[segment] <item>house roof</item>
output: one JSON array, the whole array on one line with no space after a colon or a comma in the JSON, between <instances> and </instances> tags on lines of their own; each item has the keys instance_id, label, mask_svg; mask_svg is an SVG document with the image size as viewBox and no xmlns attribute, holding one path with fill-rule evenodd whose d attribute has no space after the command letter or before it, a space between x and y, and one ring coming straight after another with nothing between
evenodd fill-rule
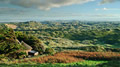
<instances>
[{"instance_id":1,"label":"house roof","mask_svg":"<svg viewBox=\"0 0 120 67\"><path fill-rule=\"evenodd\" d=\"M17 38L16 41L19 43L17 44L21 44L21 43Z\"/></svg>"},{"instance_id":2,"label":"house roof","mask_svg":"<svg viewBox=\"0 0 120 67\"><path fill-rule=\"evenodd\" d=\"M32 53L39 53L37 51L31 50L31 51L28 52Z\"/></svg>"},{"instance_id":3,"label":"house roof","mask_svg":"<svg viewBox=\"0 0 120 67\"><path fill-rule=\"evenodd\" d=\"M25 50L31 50L33 48L27 44L23 41L20 43L24 46Z\"/></svg>"}]
</instances>

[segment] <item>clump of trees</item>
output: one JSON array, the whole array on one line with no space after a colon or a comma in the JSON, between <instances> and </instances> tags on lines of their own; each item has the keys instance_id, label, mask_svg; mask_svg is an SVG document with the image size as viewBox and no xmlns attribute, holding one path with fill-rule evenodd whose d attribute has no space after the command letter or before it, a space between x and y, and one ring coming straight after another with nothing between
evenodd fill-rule
<instances>
[{"instance_id":1,"label":"clump of trees","mask_svg":"<svg viewBox=\"0 0 120 67\"><path fill-rule=\"evenodd\" d=\"M90 52L105 52L106 50L104 47L100 46L84 46L86 47L82 47L79 49L84 50Z\"/></svg>"},{"instance_id":2,"label":"clump of trees","mask_svg":"<svg viewBox=\"0 0 120 67\"><path fill-rule=\"evenodd\" d=\"M22 46L18 41L21 41L19 42L23 41L32 47L34 51L35 49L37 51L41 54L43 54L45 50L43 43L40 41L41 40L36 37L27 35L21 32L15 32L14 30L3 25L4 26L0 26L0 52L1 56L2 54L8 57L17 58L21 58L25 56L26 54L27 53L23 53L22 50L24 50L23 44Z\"/></svg>"},{"instance_id":3,"label":"clump of trees","mask_svg":"<svg viewBox=\"0 0 120 67\"><path fill-rule=\"evenodd\" d=\"M52 56L55 52L56 51L52 48L46 48L45 53L47 54L51 54Z\"/></svg>"},{"instance_id":4,"label":"clump of trees","mask_svg":"<svg viewBox=\"0 0 120 67\"><path fill-rule=\"evenodd\" d=\"M35 49L37 51L41 54L43 54L45 50L45 48L42 42L43 41L41 41L36 37L27 35L21 32L16 32L17 39L20 41L23 41L32 47L34 51Z\"/></svg>"},{"instance_id":5,"label":"clump of trees","mask_svg":"<svg viewBox=\"0 0 120 67\"><path fill-rule=\"evenodd\" d=\"M8 56L9 58L20 59L25 58L27 54L25 53L27 52L21 52L23 51L17 52L18 51L11 53L10 52Z\"/></svg>"},{"instance_id":6,"label":"clump of trees","mask_svg":"<svg viewBox=\"0 0 120 67\"><path fill-rule=\"evenodd\" d=\"M18 43L16 40L15 32L13 31L14 30L6 27L4 27L0 29L0 54L5 54L16 51L17 50L21 49L22 46L19 44Z\"/></svg>"},{"instance_id":7,"label":"clump of trees","mask_svg":"<svg viewBox=\"0 0 120 67\"><path fill-rule=\"evenodd\" d=\"M71 40L78 41L81 43L86 44L112 44L112 45L116 44L120 44L120 35L119 37L120 31L120 23L118 22L90 22L74 21L63 21L55 22L51 21L39 22L29 21L31 22L17 23L13 23L19 27L15 30L17 31L21 31L27 34L29 34L35 36L39 38L41 38L41 36L51 37L60 38L66 38Z\"/></svg>"}]
</instances>

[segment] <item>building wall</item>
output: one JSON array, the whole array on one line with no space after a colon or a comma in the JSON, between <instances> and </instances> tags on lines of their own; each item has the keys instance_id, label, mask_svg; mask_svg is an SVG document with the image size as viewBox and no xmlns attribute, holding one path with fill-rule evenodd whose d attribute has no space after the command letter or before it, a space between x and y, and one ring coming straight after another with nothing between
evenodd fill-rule
<instances>
[{"instance_id":1,"label":"building wall","mask_svg":"<svg viewBox=\"0 0 120 67\"><path fill-rule=\"evenodd\" d=\"M39 53L37 52L33 55L37 56Z\"/></svg>"},{"instance_id":2,"label":"building wall","mask_svg":"<svg viewBox=\"0 0 120 67\"><path fill-rule=\"evenodd\" d=\"M25 51L28 56L28 52L32 50L25 50Z\"/></svg>"}]
</instances>

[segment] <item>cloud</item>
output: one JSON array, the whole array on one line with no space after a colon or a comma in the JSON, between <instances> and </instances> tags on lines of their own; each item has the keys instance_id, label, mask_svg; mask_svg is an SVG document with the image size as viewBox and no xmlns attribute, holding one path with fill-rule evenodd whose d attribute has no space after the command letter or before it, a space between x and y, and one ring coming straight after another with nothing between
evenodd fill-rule
<instances>
[{"instance_id":1,"label":"cloud","mask_svg":"<svg viewBox=\"0 0 120 67\"><path fill-rule=\"evenodd\" d=\"M15 8L9 7L0 7L0 15L11 14L12 15L17 14L18 15L23 14L29 11L25 10L23 10Z\"/></svg>"},{"instance_id":2,"label":"cloud","mask_svg":"<svg viewBox=\"0 0 120 67\"><path fill-rule=\"evenodd\" d=\"M99 3L102 4L111 3L115 2L120 1L120 0L103 0Z\"/></svg>"},{"instance_id":3,"label":"cloud","mask_svg":"<svg viewBox=\"0 0 120 67\"><path fill-rule=\"evenodd\" d=\"M0 7L0 14L6 14L10 12L16 12L18 10L14 8L4 7Z\"/></svg>"},{"instance_id":4,"label":"cloud","mask_svg":"<svg viewBox=\"0 0 120 67\"><path fill-rule=\"evenodd\" d=\"M95 9L96 11L101 10L105 10L103 11L112 10L120 10L120 8L97 8Z\"/></svg>"},{"instance_id":5,"label":"cloud","mask_svg":"<svg viewBox=\"0 0 120 67\"><path fill-rule=\"evenodd\" d=\"M110 10L107 8L97 8L95 9L96 11L101 10Z\"/></svg>"},{"instance_id":6,"label":"cloud","mask_svg":"<svg viewBox=\"0 0 120 67\"><path fill-rule=\"evenodd\" d=\"M44 10L50 10L51 8L55 8L63 6L67 6L75 4L83 4L89 2L94 1L96 0L0 0L0 2L8 3L11 4L20 6L25 7L32 8L36 8Z\"/></svg>"}]
</instances>

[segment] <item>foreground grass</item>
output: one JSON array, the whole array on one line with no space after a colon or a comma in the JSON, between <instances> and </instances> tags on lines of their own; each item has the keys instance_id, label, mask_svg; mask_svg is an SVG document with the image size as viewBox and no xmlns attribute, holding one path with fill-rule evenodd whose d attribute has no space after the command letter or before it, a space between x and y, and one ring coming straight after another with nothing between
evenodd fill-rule
<instances>
[{"instance_id":1,"label":"foreground grass","mask_svg":"<svg viewBox=\"0 0 120 67\"><path fill-rule=\"evenodd\" d=\"M27 63L25 64L26 63L18 64L20 63L16 64L0 64L0 67L95 67L100 64L108 63L108 61L97 61L88 60L84 61L75 63L58 63L54 64L50 63L40 64L31 64L33 63L29 64L31 63Z\"/></svg>"},{"instance_id":2,"label":"foreground grass","mask_svg":"<svg viewBox=\"0 0 120 67\"><path fill-rule=\"evenodd\" d=\"M75 63L58 63L54 64L50 63L40 64L31 64L33 63L29 64L30 63L22 64L18 64L20 63L16 64L0 64L0 67L120 67L120 61L97 61L88 60L84 61Z\"/></svg>"},{"instance_id":3,"label":"foreground grass","mask_svg":"<svg viewBox=\"0 0 120 67\"><path fill-rule=\"evenodd\" d=\"M64 52L60 52L53 55L51 55L40 57L39 56L37 57L25 59L19 60L9 61L8 59L7 61L3 59L0 63L0 67L120 67L120 53L112 52L93 52L77 51L62 51ZM6 62L3 62L4 61Z\"/></svg>"}]
</instances>

